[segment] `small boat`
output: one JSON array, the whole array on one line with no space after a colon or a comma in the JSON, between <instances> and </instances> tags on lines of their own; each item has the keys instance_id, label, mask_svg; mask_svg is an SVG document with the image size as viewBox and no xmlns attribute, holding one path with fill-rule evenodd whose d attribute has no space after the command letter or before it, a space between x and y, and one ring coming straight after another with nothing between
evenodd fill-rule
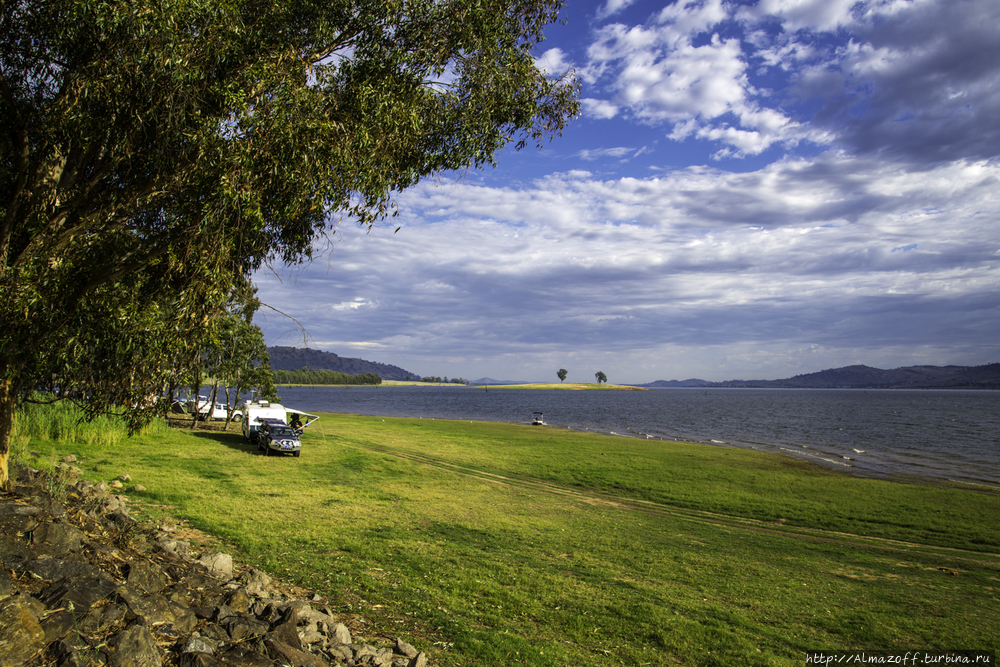
<instances>
[{"instance_id":1,"label":"small boat","mask_svg":"<svg viewBox=\"0 0 1000 667\"><path fill-rule=\"evenodd\" d=\"M531 425L546 425L543 419L543 413L537 411L533 412Z\"/></svg>"}]
</instances>

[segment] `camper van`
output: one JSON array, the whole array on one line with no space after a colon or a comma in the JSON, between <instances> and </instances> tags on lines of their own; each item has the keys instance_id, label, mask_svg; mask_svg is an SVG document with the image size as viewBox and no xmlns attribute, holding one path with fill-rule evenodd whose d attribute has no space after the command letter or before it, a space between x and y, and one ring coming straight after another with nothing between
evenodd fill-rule
<instances>
[{"instance_id":1,"label":"camper van","mask_svg":"<svg viewBox=\"0 0 1000 667\"><path fill-rule=\"evenodd\" d=\"M286 410L282 405L263 400L259 401L247 401L243 409L242 432L247 440L256 445L261 431L266 425L266 420L276 420L284 422L286 418Z\"/></svg>"},{"instance_id":2,"label":"camper van","mask_svg":"<svg viewBox=\"0 0 1000 667\"><path fill-rule=\"evenodd\" d=\"M246 439L268 454L288 451L298 457L301 446L299 440L302 430L317 420L318 416L306 412L263 400L247 401L243 410L242 431ZM286 436L286 430L295 437ZM270 429L271 425L278 430Z\"/></svg>"}]
</instances>

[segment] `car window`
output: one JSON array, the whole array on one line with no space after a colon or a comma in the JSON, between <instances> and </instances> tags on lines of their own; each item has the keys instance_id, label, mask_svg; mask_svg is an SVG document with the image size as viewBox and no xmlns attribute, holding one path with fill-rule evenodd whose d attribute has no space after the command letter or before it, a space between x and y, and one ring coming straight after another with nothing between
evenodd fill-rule
<instances>
[{"instance_id":1,"label":"car window","mask_svg":"<svg viewBox=\"0 0 1000 667\"><path fill-rule=\"evenodd\" d=\"M272 433L274 436L285 437L290 437L294 436L294 432L291 428L285 427L272 428Z\"/></svg>"}]
</instances>

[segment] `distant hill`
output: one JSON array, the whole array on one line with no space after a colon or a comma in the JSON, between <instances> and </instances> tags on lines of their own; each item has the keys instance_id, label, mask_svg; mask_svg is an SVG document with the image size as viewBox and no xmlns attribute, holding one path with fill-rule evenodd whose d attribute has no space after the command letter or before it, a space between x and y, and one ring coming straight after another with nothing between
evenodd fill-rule
<instances>
[{"instance_id":1,"label":"distant hill","mask_svg":"<svg viewBox=\"0 0 1000 667\"><path fill-rule=\"evenodd\" d=\"M296 370L307 367L313 370L328 370L355 375L366 373L375 373L384 380L403 380L420 378L420 374L406 370L396 366L354 358L342 357L333 353L312 349L281 346L268 347L271 368L277 370Z\"/></svg>"},{"instance_id":2,"label":"distant hill","mask_svg":"<svg viewBox=\"0 0 1000 667\"><path fill-rule=\"evenodd\" d=\"M713 386L714 383L699 379L692 379L682 380L684 381L673 380L667 381L661 380L639 386L651 388L664 388L687 387L702 387Z\"/></svg>"},{"instance_id":3,"label":"distant hill","mask_svg":"<svg viewBox=\"0 0 1000 667\"><path fill-rule=\"evenodd\" d=\"M678 387L689 386L712 387L779 388L865 388L930 389L952 388L959 389L1000 389L1000 362L981 366L914 366L885 370L863 365L855 365L795 376L791 378L775 380L733 380L715 383L697 380L675 381L659 381L639 386L650 387ZM687 384L694 382L704 382L704 384Z\"/></svg>"},{"instance_id":4,"label":"distant hill","mask_svg":"<svg viewBox=\"0 0 1000 667\"><path fill-rule=\"evenodd\" d=\"M522 381L498 380L488 377L484 377L471 381L470 384L474 386L487 385L506 385L529 384L529 382Z\"/></svg>"}]
</instances>

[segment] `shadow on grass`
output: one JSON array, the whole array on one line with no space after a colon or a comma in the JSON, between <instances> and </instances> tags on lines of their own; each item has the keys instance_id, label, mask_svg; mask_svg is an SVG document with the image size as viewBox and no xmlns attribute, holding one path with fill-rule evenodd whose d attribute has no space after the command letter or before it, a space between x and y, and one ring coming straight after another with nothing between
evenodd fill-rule
<instances>
[{"instance_id":1,"label":"shadow on grass","mask_svg":"<svg viewBox=\"0 0 1000 667\"><path fill-rule=\"evenodd\" d=\"M257 451L254 445L246 440L241 433L237 433L214 431L200 431L196 430L189 433L196 437L206 439L213 440L232 449L243 452L255 453Z\"/></svg>"}]
</instances>

